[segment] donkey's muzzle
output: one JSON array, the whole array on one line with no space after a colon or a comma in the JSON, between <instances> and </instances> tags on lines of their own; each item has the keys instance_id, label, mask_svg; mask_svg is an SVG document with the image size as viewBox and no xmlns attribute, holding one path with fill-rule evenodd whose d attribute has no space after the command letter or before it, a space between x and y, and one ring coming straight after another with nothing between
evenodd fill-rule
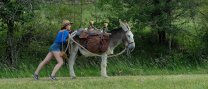
<instances>
[{"instance_id":1,"label":"donkey's muzzle","mask_svg":"<svg viewBox=\"0 0 208 89\"><path fill-rule=\"evenodd\" d=\"M128 45L128 49L131 53L133 51L135 47L135 43L132 43Z\"/></svg>"}]
</instances>

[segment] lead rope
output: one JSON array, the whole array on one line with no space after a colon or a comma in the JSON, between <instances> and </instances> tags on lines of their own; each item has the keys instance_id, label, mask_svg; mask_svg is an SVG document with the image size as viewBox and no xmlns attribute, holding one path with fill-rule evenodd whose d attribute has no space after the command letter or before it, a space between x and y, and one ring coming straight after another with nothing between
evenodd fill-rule
<instances>
[{"instance_id":1,"label":"lead rope","mask_svg":"<svg viewBox=\"0 0 208 89\"><path fill-rule=\"evenodd\" d=\"M62 52L64 50L63 47L63 42L64 38L63 40L64 30L62 33Z\"/></svg>"},{"instance_id":2,"label":"lead rope","mask_svg":"<svg viewBox=\"0 0 208 89\"><path fill-rule=\"evenodd\" d=\"M72 38L76 35L77 31L73 31L75 32L71 33L71 37L69 33L69 39L70 37L69 41L71 38L71 40L83 49L91 54L95 55L96 56L100 56L101 57L103 55L96 54L91 52L77 42ZM113 57L118 56L122 54L126 51L126 47L125 49L120 52L120 53L114 55L110 55L107 57ZM66 49L68 49L69 43L68 41L67 48ZM71 45L72 47L72 44ZM67 50L65 50L65 51L66 51Z\"/></svg>"}]
</instances>

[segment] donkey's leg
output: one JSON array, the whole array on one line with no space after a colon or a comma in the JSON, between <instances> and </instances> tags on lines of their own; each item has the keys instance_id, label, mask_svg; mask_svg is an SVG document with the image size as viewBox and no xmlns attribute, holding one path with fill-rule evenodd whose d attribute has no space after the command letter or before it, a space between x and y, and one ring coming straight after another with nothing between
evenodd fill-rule
<instances>
[{"instance_id":1,"label":"donkey's leg","mask_svg":"<svg viewBox=\"0 0 208 89\"><path fill-rule=\"evenodd\" d=\"M101 58L102 58L101 65L101 76L106 77L108 77L106 69L107 65L107 54L103 54Z\"/></svg>"},{"instance_id":2,"label":"donkey's leg","mask_svg":"<svg viewBox=\"0 0 208 89\"><path fill-rule=\"evenodd\" d=\"M78 46L75 45L74 48L71 49L71 52L70 57L68 63L69 61L69 65L70 75L71 79L75 79L76 77L74 70L74 68L73 68L75 63L76 57L78 50Z\"/></svg>"}]
</instances>

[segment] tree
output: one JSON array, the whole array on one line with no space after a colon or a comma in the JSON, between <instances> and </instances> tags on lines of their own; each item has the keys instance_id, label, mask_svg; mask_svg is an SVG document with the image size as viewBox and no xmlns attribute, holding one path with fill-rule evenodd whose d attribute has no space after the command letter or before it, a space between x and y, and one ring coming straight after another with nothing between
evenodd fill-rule
<instances>
[{"instance_id":1,"label":"tree","mask_svg":"<svg viewBox=\"0 0 208 89\"><path fill-rule=\"evenodd\" d=\"M15 67L17 63L17 45L15 44L14 37L14 33L16 30L15 25L19 23L23 23L28 20L31 16L33 12L34 9L33 4L34 6L34 1L32 0L2 0L0 4L0 18L2 19L3 23L5 23L7 27L7 43L8 45L6 49L7 55L5 56L7 56L5 60L7 60L7 64L12 66Z\"/></svg>"},{"instance_id":2,"label":"tree","mask_svg":"<svg viewBox=\"0 0 208 89\"><path fill-rule=\"evenodd\" d=\"M171 42L172 36L176 35L180 30L179 30L178 26L184 23L184 21L180 19L185 18L192 18L195 12L195 8L197 8L200 3L200 1L188 0L142 0L112 0L114 1L108 0L99 0L100 2L99 6L102 8L106 9L110 13L108 18L116 17L118 17L114 19L122 18L130 21L131 19L134 24L134 27L139 27L140 29L136 31L138 31L145 28L145 27L149 27L158 34L158 41L160 44L164 44L168 43L167 36L168 34L169 40L169 45L171 50ZM174 24L177 22L179 24Z\"/></svg>"}]
</instances>

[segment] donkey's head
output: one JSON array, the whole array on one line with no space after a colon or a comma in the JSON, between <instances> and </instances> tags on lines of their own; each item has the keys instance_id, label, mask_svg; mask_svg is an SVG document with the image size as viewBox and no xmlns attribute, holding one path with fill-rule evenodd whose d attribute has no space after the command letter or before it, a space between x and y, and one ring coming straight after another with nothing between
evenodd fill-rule
<instances>
[{"instance_id":1,"label":"donkey's head","mask_svg":"<svg viewBox=\"0 0 208 89\"><path fill-rule=\"evenodd\" d=\"M119 21L120 25L124 31L125 32L124 35L125 35L122 39L122 40L125 45L127 49L127 53L130 53L130 51L133 51L135 47L134 37L133 39L134 36L133 33L132 33L130 28L128 24L126 23L128 22L122 22L120 19Z\"/></svg>"}]
</instances>

